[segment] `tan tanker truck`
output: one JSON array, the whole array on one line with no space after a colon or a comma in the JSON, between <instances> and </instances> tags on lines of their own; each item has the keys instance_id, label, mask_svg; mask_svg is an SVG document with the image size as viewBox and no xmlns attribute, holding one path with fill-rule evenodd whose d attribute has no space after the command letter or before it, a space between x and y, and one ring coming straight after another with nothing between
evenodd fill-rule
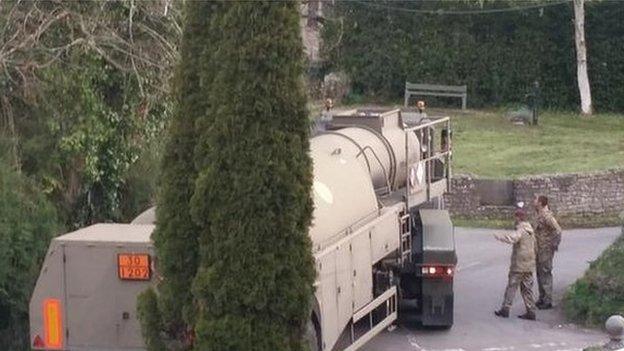
<instances>
[{"instance_id":1,"label":"tan tanker truck","mask_svg":"<svg viewBox=\"0 0 624 351\"><path fill-rule=\"evenodd\" d=\"M453 324L453 278L456 262L453 228L447 211L443 210L442 196L448 190L451 167L450 119L446 118L424 120L414 126L406 126L403 121L408 113L397 110L351 110L335 115L327 130L311 138L311 155L314 165L314 220L310 230L317 273L313 310L309 325L309 339L313 350L355 350L399 319L416 320L425 325L449 327ZM155 282L154 252L150 236L154 228L154 212L152 208L129 224L98 224L55 238L50 246L30 303L31 345L36 350L144 350L136 310L136 296Z\"/></svg>"}]
</instances>

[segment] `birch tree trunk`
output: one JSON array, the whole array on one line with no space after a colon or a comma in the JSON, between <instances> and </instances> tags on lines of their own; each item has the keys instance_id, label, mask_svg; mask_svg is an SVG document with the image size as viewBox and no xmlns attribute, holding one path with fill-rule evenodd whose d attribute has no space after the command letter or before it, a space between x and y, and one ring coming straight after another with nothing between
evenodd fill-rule
<instances>
[{"instance_id":1,"label":"birch tree trunk","mask_svg":"<svg viewBox=\"0 0 624 351\"><path fill-rule=\"evenodd\" d=\"M574 0L575 28L575 39L577 58L577 78L581 102L581 110L583 115L590 116L592 113L592 103L589 79L587 69L587 59L585 35L585 30L584 26L585 22L584 0Z\"/></svg>"}]
</instances>

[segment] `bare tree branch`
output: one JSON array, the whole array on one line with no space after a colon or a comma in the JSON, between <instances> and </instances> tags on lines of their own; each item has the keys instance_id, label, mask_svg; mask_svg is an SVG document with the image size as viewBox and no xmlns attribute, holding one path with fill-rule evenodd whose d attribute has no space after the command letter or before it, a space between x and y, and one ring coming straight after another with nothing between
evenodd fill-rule
<instances>
[{"instance_id":1,"label":"bare tree branch","mask_svg":"<svg viewBox=\"0 0 624 351\"><path fill-rule=\"evenodd\" d=\"M169 80L178 57L177 46L182 31L179 24L180 8L178 3L170 0L101 2L85 3L58 1L35 2L21 1L8 2L0 0L0 84L4 84L10 89L0 89L0 97L6 97L4 104L14 101L33 102L32 97L38 93L42 71L66 63L71 54L77 49L93 53L120 72L131 75L136 81L142 97L150 96L150 100L159 101L151 95L161 96L168 92ZM120 18L120 9L129 11ZM0 114L5 115L7 110L3 107ZM0 124L7 120L0 118Z\"/></svg>"}]
</instances>

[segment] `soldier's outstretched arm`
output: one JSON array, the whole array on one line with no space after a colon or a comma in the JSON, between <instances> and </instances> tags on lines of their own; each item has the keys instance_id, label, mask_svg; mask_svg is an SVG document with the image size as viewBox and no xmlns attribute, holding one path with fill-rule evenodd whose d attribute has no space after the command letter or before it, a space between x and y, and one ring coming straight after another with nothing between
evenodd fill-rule
<instances>
[{"instance_id":1,"label":"soldier's outstretched arm","mask_svg":"<svg viewBox=\"0 0 624 351\"><path fill-rule=\"evenodd\" d=\"M494 236L496 239L502 242L509 244L514 244L518 242L520 240L521 236L521 229L517 229L517 230L513 232L501 233L495 233Z\"/></svg>"}]
</instances>

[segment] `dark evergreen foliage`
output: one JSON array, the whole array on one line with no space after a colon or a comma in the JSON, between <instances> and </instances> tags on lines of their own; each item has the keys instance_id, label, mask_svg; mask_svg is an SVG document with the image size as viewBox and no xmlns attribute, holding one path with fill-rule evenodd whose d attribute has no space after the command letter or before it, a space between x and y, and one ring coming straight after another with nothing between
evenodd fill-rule
<instances>
[{"instance_id":1,"label":"dark evergreen foliage","mask_svg":"<svg viewBox=\"0 0 624 351\"><path fill-rule=\"evenodd\" d=\"M190 215L189 202L193 193L196 175L193 153L196 141L195 123L198 118L206 116L207 90L202 86L199 67L205 50L209 48L208 25L210 4L206 2L188 2L186 10L186 22L181 45L181 60L174 80L175 113L170 125L161 167L160 190L157 206L157 226L153 238L158 258L157 268L162 280L157 287L159 296L159 305L144 300L152 297L147 292L138 302L145 307L142 320L144 326L161 317L168 339L177 340L185 338L192 327L195 312L190 287L197 269L199 228L193 222ZM146 335L154 335L153 331L143 330Z\"/></svg>"},{"instance_id":2,"label":"dark evergreen foliage","mask_svg":"<svg viewBox=\"0 0 624 351\"><path fill-rule=\"evenodd\" d=\"M534 81L539 81L542 88L542 100L545 106L555 108L578 109L579 95L576 80L576 63L572 3L524 11L471 15L442 15L405 12L383 8L390 7L417 10L484 10L509 6L535 5L535 2L467 1L462 2L422 1L375 1L375 8L361 2L337 1L324 32L324 54L333 68L345 70L351 76L356 94L394 100L402 99L405 81L435 84L468 85L469 104L474 107L524 103ZM624 28L624 5L613 1L587 2L586 32L588 49L589 74L595 109L605 111L624 111L624 87L620 83L624 78L624 56L614 54L622 51ZM458 101L427 97L436 104Z\"/></svg>"},{"instance_id":3,"label":"dark evergreen foliage","mask_svg":"<svg viewBox=\"0 0 624 351\"><path fill-rule=\"evenodd\" d=\"M29 341L28 303L50 240L60 229L55 209L40 190L29 180L21 174L12 170L8 163L0 159L0 350L30 350Z\"/></svg>"},{"instance_id":4,"label":"dark evergreen foliage","mask_svg":"<svg viewBox=\"0 0 624 351\"><path fill-rule=\"evenodd\" d=\"M218 32L218 43L205 68L213 77L210 90L205 93L210 99L210 124L200 123L200 134L196 154L199 173L191 207L193 217L201 227L199 270L192 290L198 304L196 350L303 350L301 339L310 311L314 270L308 233L311 218L312 204L309 192L311 185L311 163L308 153L308 124L302 80L303 66L297 2L222 2L223 7L212 19L211 27Z\"/></svg>"},{"instance_id":5,"label":"dark evergreen foliage","mask_svg":"<svg viewBox=\"0 0 624 351\"><path fill-rule=\"evenodd\" d=\"M141 324L141 330L148 351L163 351L167 350L165 343L161 335L164 328L158 304L158 297L154 289L150 288L141 294L138 299L137 308L138 317Z\"/></svg>"}]
</instances>

